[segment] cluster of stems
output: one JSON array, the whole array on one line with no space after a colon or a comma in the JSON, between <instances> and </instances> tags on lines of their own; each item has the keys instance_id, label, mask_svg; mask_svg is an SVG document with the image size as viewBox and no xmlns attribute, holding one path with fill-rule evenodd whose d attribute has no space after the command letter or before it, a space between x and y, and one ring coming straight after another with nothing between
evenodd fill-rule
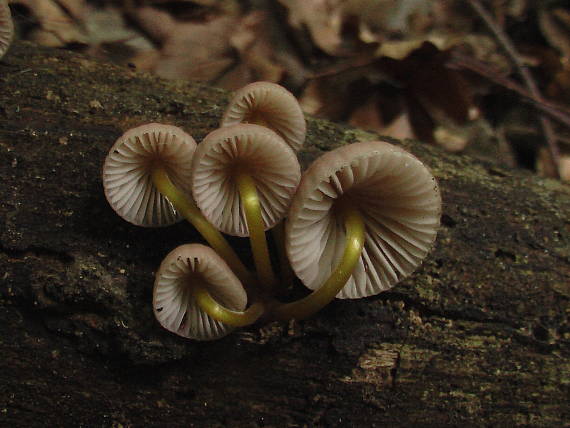
<instances>
[{"instance_id":1,"label":"cluster of stems","mask_svg":"<svg viewBox=\"0 0 570 428\"><path fill-rule=\"evenodd\" d=\"M219 303L211 296L205 286L193 284L192 292L199 306L212 318L230 326L240 327L252 324L262 317L269 320L305 319L315 313L331 302L344 286L350 277L360 257L363 248L365 228L361 214L350 203L339 203L336 210L343 220L346 231L346 242L342 258L329 277L320 287L302 299L288 303L279 302L274 296L279 283L272 266L265 231L258 194L254 181L248 171L238 170L234 175L245 214L255 266L255 275L248 270L224 237L203 215L195 203L191 200L173 184L165 170L159 165L155 165L152 175L152 180L157 189L170 201L177 211L191 223L218 254L223 258L245 287L252 301L248 308L243 311L230 310ZM274 230L282 233L275 233L280 255L280 263L288 263L285 254L282 224L278 224ZM292 272L287 264L281 271Z\"/></svg>"}]
</instances>

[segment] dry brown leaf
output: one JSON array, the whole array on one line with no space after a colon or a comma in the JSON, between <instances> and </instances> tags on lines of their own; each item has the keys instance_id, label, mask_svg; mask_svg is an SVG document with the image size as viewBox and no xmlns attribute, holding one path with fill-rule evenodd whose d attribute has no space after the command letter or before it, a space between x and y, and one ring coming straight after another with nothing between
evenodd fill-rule
<instances>
[{"instance_id":1,"label":"dry brown leaf","mask_svg":"<svg viewBox=\"0 0 570 428\"><path fill-rule=\"evenodd\" d=\"M88 40L87 54L103 59L110 60L121 65L134 64L142 70L152 71L151 57L156 57L157 53L154 44L146 37L137 30L126 20L122 10L116 7L108 6L101 8L90 6L85 16L84 25Z\"/></svg>"},{"instance_id":2,"label":"dry brown leaf","mask_svg":"<svg viewBox=\"0 0 570 428\"><path fill-rule=\"evenodd\" d=\"M570 98L570 61L562 61L558 70L554 71L552 80L549 84L547 88L547 93L549 97L555 100L559 100L563 102L567 103Z\"/></svg>"},{"instance_id":3,"label":"dry brown leaf","mask_svg":"<svg viewBox=\"0 0 570 428\"><path fill-rule=\"evenodd\" d=\"M443 125L452 120L456 126L468 122L474 102L469 84L459 71L449 69L446 65L450 53L446 51L439 51L435 46L426 43L421 48L416 50L404 60L398 61L387 59L381 63L383 67L393 79L399 82L407 95L406 102L410 107L409 114L417 136L428 141L432 140L432 132L428 132L429 128L435 129L436 124ZM451 125L445 127L450 129Z\"/></svg>"},{"instance_id":4,"label":"dry brown leaf","mask_svg":"<svg viewBox=\"0 0 570 428\"><path fill-rule=\"evenodd\" d=\"M301 98L301 104L305 111L335 120L347 121L356 126L381 132L419 138L425 141L434 142L438 139L445 145L456 151L463 149L469 138L461 135L460 128L472 118L474 110L474 103L468 83L458 71L447 68L446 63L449 53L439 51L434 45L424 44L406 58L399 61L387 58L372 59L366 64L358 64L360 60L354 60L355 67L348 66L329 73L323 73L309 82ZM437 139L434 134L435 129L439 129Z\"/></svg>"},{"instance_id":5,"label":"dry brown leaf","mask_svg":"<svg viewBox=\"0 0 570 428\"><path fill-rule=\"evenodd\" d=\"M347 121L352 111L366 101L375 92L374 85L383 81L387 77L378 70L374 63L362 65L349 66L353 63L358 64L359 60L351 59L346 67L342 67L329 73L325 72L319 76L312 78L305 87L300 97L300 104L305 111L334 120Z\"/></svg>"},{"instance_id":6,"label":"dry brown leaf","mask_svg":"<svg viewBox=\"0 0 570 428\"><path fill-rule=\"evenodd\" d=\"M403 110L388 126L383 129L379 131L382 135L386 135L395 138L402 139L413 138L417 138L413 130L413 128L410 122L409 113L405 110Z\"/></svg>"},{"instance_id":7,"label":"dry brown leaf","mask_svg":"<svg viewBox=\"0 0 570 428\"><path fill-rule=\"evenodd\" d=\"M364 102L358 106L351 112L348 123L355 127L367 130L381 131L386 127L382 119L382 114L378 105L381 101L377 93L371 96Z\"/></svg>"},{"instance_id":8,"label":"dry brown leaf","mask_svg":"<svg viewBox=\"0 0 570 428\"><path fill-rule=\"evenodd\" d=\"M299 98L299 102L304 112L313 115L318 115L322 109L324 105L323 97L321 93L320 84L319 80L313 79L308 82Z\"/></svg>"},{"instance_id":9,"label":"dry brown leaf","mask_svg":"<svg viewBox=\"0 0 570 428\"><path fill-rule=\"evenodd\" d=\"M56 0L56 2L61 8L65 10L68 15L78 22L83 22L86 20L88 11L88 6L85 0Z\"/></svg>"},{"instance_id":10,"label":"dry brown leaf","mask_svg":"<svg viewBox=\"0 0 570 428\"><path fill-rule=\"evenodd\" d=\"M245 67L250 69L252 77L250 81L259 80L274 82L278 82L282 79L284 71L283 67L278 64L275 59L273 46L271 45L265 24L267 18L265 13L260 11L250 13L242 18L239 24L230 37L230 44L238 51L239 55L240 61ZM234 86L227 89L236 89L241 86Z\"/></svg>"},{"instance_id":11,"label":"dry brown leaf","mask_svg":"<svg viewBox=\"0 0 570 428\"><path fill-rule=\"evenodd\" d=\"M458 20L456 10L448 0L435 0L428 2L421 0L379 0L371 2L367 0L349 0L344 3L342 11L344 18L355 17L358 22L360 39L366 43L375 43L379 45L375 53L377 57L385 56L395 59L402 59L426 42L430 42L443 51L462 42L466 29L455 28L451 23Z\"/></svg>"},{"instance_id":12,"label":"dry brown leaf","mask_svg":"<svg viewBox=\"0 0 570 428\"><path fill-rule=\"evenodd\" d=\"M561 7L557 8L548 8L544 7L539 10L539 21L542 32L547 39L549 43L560 51L565 58L570 58L570 11L567 10Z\"/></svg>"},{"instance_id":13,"label":"dry brown leaf","mask_svg":"<svg viewBox=\"0 0 570 428\"><path fill-rule=\"evenodd\" d=\"M289 10L289 22L292 27L298 29L306 29L309 33L314 43L322 50L330 55L339 55L346 54L346 51L341 47L342 41L340 34L341 29L340 27L342 20L339 16L341 12L342 4L341 0L279 0L279 2Z\"/></svg>"},{"instance_id":14,"label":"dry brown leaf","mask_svg":"<svg viewBox=\"0 0 570 428\"><path fill-rule=\"evenodd\" d=\"M78 16L84 16L84 11L85 3L81 1L77 1L68 3L70 7L69 14L57 1L47 0L16 0L11 3L21 5L27 8L38 25L30 31L29 39L46 46L59 47L74 43L86 43L87 39L82 27L81 23L73 19L70 13L74 13Z\"/></svg>"},{"instance_id":15,"label":"dry brown leaf","mask_svg":"<svg viewBox=\"0 0 570 428\"><path fill-rule=\"evenodd\" d=\"M515 18L522 19L527 12L529 5L529 0L502 0L497 2L500 6L501 4L504 6L504 10L501 12L504 14Z\"/></svg>"},{"instance_id":16,"label":"dry brown leaf","mask_svg":"<svg viewBox=\"0 0 570 428\"><path fill-rule=\"evenodd\" d=\"M234 91L256 80L251 68L247 64L243 63L237 63L224 72L219 78L212 83L219 87Z\"/></svg>"},{"instance_id":17,"label":"dry brown leaf","mask_svg":"<svg viewBox=\"0 0 570 428\"><path fill-rule=\"evenodd\" d=\"M270 42L266 26L266 14L260 11L254 11L242 17L233 15L215 15L201 21L179 21L166 11L142 6L132 11L131 16L159 46L160 57L156 58L150 54L139 55L131 61L147 70L153 60L152 70L160 77L206 81L228 89L236 89L255 80L263 80L277 82L283 78L284 69L275 60L273 47Z\"/></svg>"},{"instance_id":18,"label":"dry brown leaf","mask_svg":"<svg viewBox=\"0 0 570 428\"><path fill-rule=\"evenodd\" d=\"M428 42L441 50L445 50L459 43L454 39L447 36L443 36L435 34L431 34L425 36L403 40L387 41L381 44L381 45L376 51L375 55L379 57L383 56L399 60L404 59L417 49L421 48L424 43Z\"/></svg>"},{"instance_id":19,"label":"dry brown leaf","mask_svg":"<svg viewBox=\"0 0 570 428\"><path fill-rule=\"evenodd\" d=\"M449 152L459 152L464 150L469 142L469 135L466 129L458 126L449 126L438 124L433 131L433 135L435 143Z\"/></svg>"},{"instance_id":20,"label":"dry brown leaf","mask_svg":"<svg viewBox=\"0 0 570 428\"><path fill-rule=\"evenodd\" d=\"M394 118L390 122L386 123L383 118L378 104L384 102L379 95L376 94L372 97L366 103L356 108L351 115L349 121L351 125L362 129L374 131L382 135L400 139L417 138L410 121L409 114L405 108Z\"/></svg>"},{"instance_id":21,"label":"dry brown leaf","mask_svg":"<svg viewBox=\"0 0 570 428\"><path fill-rule=\"evenodd\" d=\"M230 14L234 15L238 13L240 9L239 0L139 0L139 4L140 6L144 5L154 7L158 6L162 8L170 9L172 12L177 11L176 15L178 19L184 20L191 16L194 17L199 16L205 13L208 14L213 12L217 14Z\"/></svg>"},{"instance_id":22,"label":"dry brown leaf","mask_svg":"<svg viewBox=\"0 0 570 428\"><path fill-rule=\"evenodd\" d=\"M556 173L554 169L548 149L545 147L541 147L537 159L537 170L540 175L546 177L556 177ZM561 180L566 182L570 182L570 152L564 152L560 154L559 162L559 166L558 170Z\"/></svg>"},{"instance_id":23,"label":"dry brown leaf","mask_svg":"<svg viewBox=\"0 0 570 428\"><path fill-rule=\"evenodd\" d=\"M237 23L237 18L232 16L217 16L205 22L180 22L171 17L167 12L149 7L141 7L132 11L131 15L137 22L160 46L160 58L156 63L153 71L158 75L165 78L210 81L216 79L235 62L229 44L229 39Z\"/></svg>"},{"instance_id":24,"label":"dry brown leaf","mask_svg":"<svg viewBox=\"0 0 570 428\"><path fill-rule=\"evenodd\" d=\"M430 3L423 0L378 0L373 2L366 0L349 0L343 3L342 9L342 13L345 18L353 16L358 19L360 35L363 41L370 43L377 42L381 43L396 35L400 37L408 35L414 35L425 31L430 24L430 14L432 6Z\"/></svg>"}]
</instances>

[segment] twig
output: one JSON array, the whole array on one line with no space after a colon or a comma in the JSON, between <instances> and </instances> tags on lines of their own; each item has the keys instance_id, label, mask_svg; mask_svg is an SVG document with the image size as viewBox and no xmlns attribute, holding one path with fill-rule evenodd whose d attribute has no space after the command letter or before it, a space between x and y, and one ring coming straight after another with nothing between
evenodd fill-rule
<instances>
[{"instance_id":1,"label":"twig","mask_svg":"<svg viewBox=\"0 0 570 428\"><path fill-rule=\"evenodd\" d=\"M546 99L538 98L533 95L526 89L517 83L505 76L495 69L487 64L468 56L453 52L451 56L446 62L446 66L453 69L468 70L477 74L504 88L516 93L535 108L570 129L570 109Z\"/></svg>"},{"instance_id":2,"label":"twig","mask_svg":"<svg viewBox=\"0 0 570 428\"><path fill-rule=\"evenodd\" d=\"M508 37L496 23L491 15L483 6L479 0L467 0L470 5L482 19L494 35L501 46L514 64L521 76L525 85L533 97L540 100L542 97L538 88L531 74ZM552 124L548 118L541 114L540 120L544 136L548 146L552 162L558 179L560 177L559 162L560 154Z\"/></svg>"}]
</instances>

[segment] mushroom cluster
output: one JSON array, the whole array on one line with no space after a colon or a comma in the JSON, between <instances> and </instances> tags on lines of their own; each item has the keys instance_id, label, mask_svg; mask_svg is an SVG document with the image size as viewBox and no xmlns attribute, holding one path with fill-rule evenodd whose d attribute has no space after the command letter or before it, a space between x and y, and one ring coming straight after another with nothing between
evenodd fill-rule
<instances>
[{"instance_id":1,"label":"mushroom cluster","mask_svg":"<svg viewBox=\"0 0 570 428\"><path fill-rule=\"evenodd\" d=\"M302 173L296 154L305 141L306 127L303 114L294 96L280 85L257 81L239 90L229 104L219 129L209 133L200 144L180 128L162 124L146 124L127 131L112 147L102 168L106 199L119 215L133 224L149 227L167 226L185 218L198 230L211 247L193 243L180 246L168 254L157 271L153 294L153 307L156 318L165 329L184 337L205 341L220 338L238 327L250 325L258 321L304 319L317 312L335 298L352 299L375 295L392 287L416 269L432 247L440 223L441 199L435 178L417 158L402 149L381 140L350 144L324 154ZM291 272L312 292L294 302L281 302L276 298ZM256 272L249 270L227 242L223 234L249 238ZM274 272L266 235L271 228L280 254L279 276Z\"/></svg>"}]
</instances>

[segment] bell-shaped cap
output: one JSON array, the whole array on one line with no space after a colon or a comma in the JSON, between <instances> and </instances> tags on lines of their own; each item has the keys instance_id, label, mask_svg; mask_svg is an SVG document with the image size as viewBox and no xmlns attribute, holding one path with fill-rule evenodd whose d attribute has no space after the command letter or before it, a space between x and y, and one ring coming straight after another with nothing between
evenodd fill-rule
<instances>
[{"instance_id":1,"label":"bell-shaped cap","mask_svg":"<svg viewBox=\"0 0 570 428\"><path fill-rule=\"evenodd\" d=\"M251 124L239 124L218 129L209 134L198 146L194 155L192 166L192 190L195 201L205 217L218 229L224 233L236 236L248 236L249 232L236 178L239 172L246 172L254 181L260 202L262 218L266 230L271 228L284 218L300 180L300 165L294 152L277 134L268 128Z\"/></svg>"},{"instance_id":2,"label":"bell-shaped cap","mask_svg":"<svg viewBox=\"0 0 570 428\"><path fill-rule=\"evenodd\" d=\"M306 122L302 111L294 95L280 85L268 82L254 82L236 91L227 108L221 122L221 127L232 125L243 122L257 124L270 128L280 135L293 150L298 151L304 143L306 132Z\"/></svg>"},{"instance_id":3,"label":"bell-shaped cap","mask_svg":"<svg viewBox=\"0 0 570 428\"><path fill-rule=\"evenodd\" d=\"M187 244L178 247L169 253L161 264L156 276L153 293L153 306L155 317L164 328L183 337L200 340L213 340L225 336L235 329L219 321L213 319L203 310L198 305L192 292L193 287L201 287L207 290L214 300L226 308L235 311L243 311L247 303L247 295L242 285L223 259L212 248L199 244Z\"/></svg>"},{"instance_id":4,"label":"bell-shaped cap","mask_svg":"<svg viewBox=\"0 0 570 428\"><path fill-rule=\"evenodd\" d=\"M13 37L14 33L14 28L10 10L7 0L0 0L0 58L2 58L8 49Z\"/></svg>"},{"instance_id":5,"label":"bell-shaped cap","mask_svg":"<svg viewBox=\"0 0 570 428\"><path fill-rule=\"evenodd\" d=\"M319 288L339 263L345 246L346 234L339 201L356 208L362 214L365 225L365 244L358 263L347 283L336 297L343 298L358 298L374 295L390 288L417 268L433 245L440 222L441 200L437 182L428 169L414 156L402 149L385 142L375 141L348 145L327 153L315 161L304 174L291 206L286 225L286 247L292 268L305 285L311 289Z\"/></svg>"},{"instance_id":6,"label":"bell-shaped cap","mask_svg":"<svg viewBox=\"0 0 570 428\"><path fill-rule=\"evenodd\" d=\"M149 123L129 130L122 135L111 148L105 160L103 168L103 183L107 200L114 210L124 219L136 225L149 227L166 226L178 221L182 218L166 197L161 194L153 183L152 174L153 168L163 167L175 187L190 195L190 169L193 155L197 145L192 137L176 126L153 123Z\"/></svg>"}]
</instances>

